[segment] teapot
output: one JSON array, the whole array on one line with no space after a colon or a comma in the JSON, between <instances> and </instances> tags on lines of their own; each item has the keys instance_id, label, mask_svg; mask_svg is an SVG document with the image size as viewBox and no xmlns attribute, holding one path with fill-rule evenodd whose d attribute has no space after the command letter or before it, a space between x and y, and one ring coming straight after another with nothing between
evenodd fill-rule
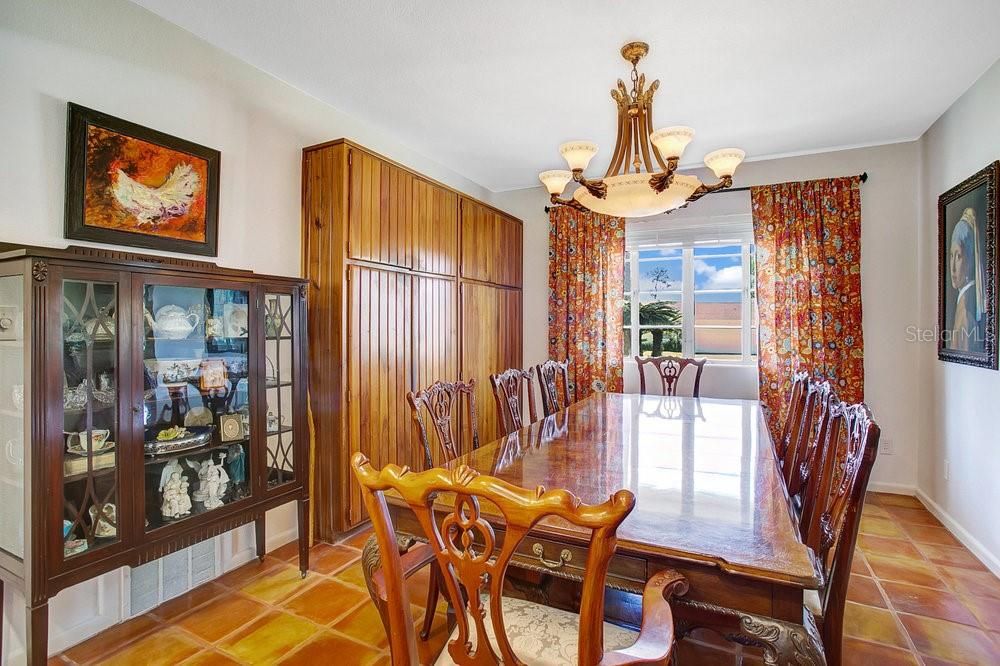
<instances>
[{"instance_id":1,"label":"teapot","mask_svg":"<svg viewBox=\"0 0 1000 666\"><path fill-rule=\"evenodd\" d=\"M157 312L155 318L146 310L145 315L146 319L156 337L177 340L184 339L198 326L201 320L199 315L194 312L187 312L182 308L176 305L168 305L161 307Z\"/></svg>"}]
</instances>

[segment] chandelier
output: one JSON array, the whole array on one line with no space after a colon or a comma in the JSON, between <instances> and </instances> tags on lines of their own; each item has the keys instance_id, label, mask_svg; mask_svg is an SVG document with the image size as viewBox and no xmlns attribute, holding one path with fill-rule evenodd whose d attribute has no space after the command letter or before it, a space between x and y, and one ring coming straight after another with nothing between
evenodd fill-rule
<instances>
[{"instance_id":1,"label":"chandelier","mask_svg":"<svg viewBox=\"0 0 1000 666\"><path fill-rule=\"evenodd\" d=\"M596 144L585 141L572 141L562 144L559 150L571 170L546 171L538 175L549 193L552 203L614 216L637 218L672 211L708 194L731 186L733 174L746 155L743 150L732 148L717 150L705 155L704 162L720 181L706 186L695 176L676 172L683 150L694 137L694 129L684 126L674 126L652 131L652 98L659 86L658 79L645 88L645 75L637 72L637 64L648 52L648 43L632 41L621 48L621 55L632 64L630 93L621 79L610 93L618 108L617 135L615 149L605 176L601 179L588 179L583 174L598 149ZM569 200L560 196L571 179L580 185Z\"/></svg>"}]
</instances>

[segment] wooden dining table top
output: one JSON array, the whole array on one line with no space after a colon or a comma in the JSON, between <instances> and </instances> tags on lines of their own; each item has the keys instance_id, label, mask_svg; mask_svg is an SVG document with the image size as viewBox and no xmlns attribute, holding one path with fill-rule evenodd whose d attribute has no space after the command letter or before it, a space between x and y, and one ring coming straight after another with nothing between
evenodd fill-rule
<instances>
[{"instance_id":1,"label":"wooden dining table top","mask_svg":"<svg viewBox=\"0 0 1000 666\"><path fill-rule=\"evenodd\" d=\"M811 552L800 540L759 401L596 393L554 414L455 459L448 467L464 465L522 487L570 490L586 503L600 503L622 488L636 494L636 506L618 530L618 552L701 563L735 575L816 590L820 582ZM542 534L585 542L590 533L551 516L535 527Z\"/></svg>"}]
</instances>

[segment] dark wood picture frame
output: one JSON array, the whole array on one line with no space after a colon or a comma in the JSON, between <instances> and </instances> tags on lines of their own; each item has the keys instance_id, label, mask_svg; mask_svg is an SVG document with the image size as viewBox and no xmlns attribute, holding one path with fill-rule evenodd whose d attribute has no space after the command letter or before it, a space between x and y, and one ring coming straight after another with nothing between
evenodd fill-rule
<instances>
[{"instance_id":1,"label":"dark wood picture frame","mask_svg":"<svg viewBox=\"0 0 1000 666\"><path fill-rule=\"evenodd\" d=\"M209 256L218 256L218 216L219 176L221 155L219 151L69 102L68 107L67 134L67 165L65 215L65 238L181 253ZM89 126L96 126L128 137L155 144L171 150L186 153L207 162L207 182L205 192L205 238L204 242L91 226L85 224L85 197L88 130Z\"/></svg>"},{"instance_id":2,"label":"dark wood picture frame","mask_svg":"<svg viewBox=\"0 0 1000 666\"><path fill-rule=\"evenodd\" d=\"M1000 185L1000 161L995 161L940 196L938 202L938 360L993 369L998 369L997 339L998 255L997 240L997 196ZM984 212L983 219L976 221L977 233L981 232L984 240L978 245L984 250L978 260L981 264L981 287L984 304L981 328L976 334L982 336L982 350L964 350L953 344L954 322L947 321L949 290L953 290L949 253L952 232L963 212L955 209L963 205L960 200L970 201L969 196L981 189L984 210L977 213L977 218Z\"/></svg>"}]
</instances>

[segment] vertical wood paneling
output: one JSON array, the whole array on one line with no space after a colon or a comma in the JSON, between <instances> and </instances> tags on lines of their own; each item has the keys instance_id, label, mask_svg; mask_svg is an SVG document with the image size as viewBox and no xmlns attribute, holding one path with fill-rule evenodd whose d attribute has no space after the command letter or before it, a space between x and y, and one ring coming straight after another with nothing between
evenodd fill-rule
<instances>
[{"instance_id":1,"label":"vertical wood paneling","mask_svg":"<svg viewBox=\"0 0 1000 666\"><path fill-rule=\"evenodd\" d=\"M405 273L359 266L349 266L349 323L351 334L348 355L350 405L348 435L348 458L360 450L378 467L391 462L419 467L420 459L410 445L409 410L405 400L411 363L411 277ZM351 524L359 523L364 517L359 486L351 475L348 517Z\"/></svg>"},{"instance_id":2,"label":"vertical wood paneling","mask_svg":"<svg viewBox=\"0 0 1000 666\"><path fill-rule=\"evenodd\" d=\"M414 179L412 204L413 216L413 266L415 270L444 275L455 275L457 262L458 195L421 179Z\"/></svg>"},{"instance_id":3,"label":"vertical wood paneling","mask_svg":"<svg viewBox=\"0 0 1000 666\"><path fill-rule=\"evenodd\" d=\"M412 266L413 205L415 176L403 169L386 163L363 151L352 148L350 170L350 204L348 257L355 259L408 268Z\"/></svg>"},{"instance_id":4,"label":"vertical wood paneling","mask_svg":"<svg viewBox=\"0 0 1000 666\"><path fill-rule=\"evenodd\" d=\"M462 246L461 273L464 278L520 288L522 279L522 225L519 220L503 215L480 203L463 197L461 201Z\"/></svg>"},{"instance_id":5,"label":"vertical wood paneling","mask_svg":"<svg viewBox=\"0 0 1000 666\"><path fill-rule=\"evenodd\" d=\"M458 378L458 364L456 286L454 281L427 277L413 277L413 364L414 376L413 391L425 388L436 381L453 381ZM411 445L415 454L420 454L419 441L411 421L409 427ZM435 466L444 463L440 448L435 446L431 449Z\"/></svg>"}]
</instances>

